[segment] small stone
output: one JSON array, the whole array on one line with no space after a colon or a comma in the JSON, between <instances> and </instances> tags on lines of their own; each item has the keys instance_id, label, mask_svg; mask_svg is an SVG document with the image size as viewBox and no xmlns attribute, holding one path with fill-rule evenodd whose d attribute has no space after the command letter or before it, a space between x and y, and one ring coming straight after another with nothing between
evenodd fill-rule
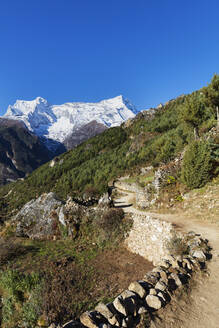
<instances>
[{"instance_id":1,"label":"small stone","mask_svg":"<svg viewBox=\"0 0 219 328\"><path fill-rule=\"evenodd\" d=\"M144 281L140 282L134 281L136 282L132 282L129 286L128 289L131 291L135 292L137 294L142 298L144 298L145 297L147 293L146 291L148 288L148 286L146 282Z\"/></svg>"},{"instance_id":2,"label":"small stone","mask_svg":"<svg viewBox=\"0 0 219 328\"><path fill-rule=\"evenodd\" d=\"M192 255L194 258L198 258L199 260L206 261L206 257L203 251L199 250L197 250L193 252Z\"/></svg>"},{"instance_id":3,"label":"small stone","mask_svg":"<svg viewBox=\"0 0 219 328\"><path fill-rule=\"evenodd\" d=\"M119 323L116 317L116 316L111 317L113 318L108 319L108 322L113 326L119 326Z\"/></svg>"},{"instance_id":4,"label":"small stone","mask_svg":"<svg viewBox=\"0 0 219 328\"><path fill-rule=\"evenodd\" d=\"M87 311L85 312L80 316L80 320L82 324L89 328L98 328L98 325L96 324L91 316L91 313Z\"/></svg>"},{"instance_id":5,"label":"small stone","mask_svg":"<svg viewBox=\"0 0 219 328\"><path fill-rule=\"evenodd\" d=\"M130 290L126 290L124 291L119 295L124 299L131 297L134 297L135 299L136 295L136 294Z\"/></svg>"},{"instance_id":6,"label":"small stone","mask_svg":"<svg viewBox=\"0 0 219 328\"><path fill-rule=\"evenodd\" d=\"M167 286L161 279L160 282L159 280L155 286L155 290L156 289L163 291L166 290Z\"/></svg>"},{"instance_id":7,"label":"small stone","mask_svg":"<svg viewBox=\"0 0 219 328\"><path fill-rule=\"evenodd\" d=\"M178 287L182 286L182 283L177 274L173 273L171 273L170 277L173 279Z\"/></svg>"},{"instance_id":8,"label":"small stone","mask_svg":"<svg viewBox=\"0 0 219 328\"><path fill-rule=\"evenodd\" d=\"M157 295L157 293L155 289L153 288L151 288L149 294L152 295Z\"/></svg>"},{"instance_id":9,"label":"small stone","mask_svg":"<svg viewBox=\"0 0 219 328\"><path fill-rule=\"evenodd\" d=\"M165 259L164 258L160 264L160 266L164 267L164 268L168 269L171 265L169 261Z\"/></svg>"},{"instance_id":10,"label":"small stone","mask_svg":"<svg viewBox=\"0 0 219 328\"><path fill-rule=\"evenodd\" d=\"M105 304L101 303L99 303L95 308L95 310L102 314L106 319L108 319L114 316L113 315L113 314Z\"/></svg>"},{"instance_id":11,"label":"small stone","mask_svg":"<svg viewBox=\"0 0 219 328\"><path fill-rule=\"evenodd\" d=\"M188 259L184 258L183 261L183 267L189 269L187 270L192 270L192 267L190 261Z\"/></svg>"},{"instance_id":12,"label":"small stone","mask_svg":"<svg viewBox=\"0 0 219 328\"><path fill-rule=\"evenodd\" d=\"M148 283L152 285L155 285L158 281L160 278L160 274L157 272L150 272L146 274L143 279Z\"/></svg>"},{"instance_id":13,"label":"small stone","mask_svg":"<svg viewBox=\"0 0 219 328\"><path fill-rule=\"evenodd\" d=\"M113 304L116 310L121 313L125 316L129 315L128 314L126 309L124 305L123 304L123 299L119 296L118 298L117 296L113 302Z\"/></svg>"},{"instance_id":14,"label":"small stone","mask_svg":"<svg viewBox=\"0 0 219 328\"><path fill-rule=\"evenodd\" d=\"M141 306L138 310L138 314L143 314L147 312L147 309L146 308L142 306L142 308Z\"/></svg>"},{"instance_id":15,"label":"small stone","mask_svg":"<svg viewBox=\"0 0 219 328\"><path fill-rule=\"evenodd\" d=\"M147 305L151 308L155 310L157 310L161 308L162 306L161 300L159 299L160 298L154 295L147 295L146 300Z\"/></svg>"},{"instance_id":16,"label":"small stone","mask_svg":"<svg viewBox=\"0 0 219 328\"><path fill-rule=\"evenodd\" d=\"M159 296L165 303L165 298L162 292L160 292L156 295Z\"/></svg>"},{"instance_id":17,"label":"small stone","mask_svg":"<svg viewBox=\"0 0 219 328\"><path fill-rule=\"evenodd\" d=\"M167 281L168 277L167 278L167 273L165 271L161 271L160 274L161 279L165 281Z\"/></svg>"}]
</instances>

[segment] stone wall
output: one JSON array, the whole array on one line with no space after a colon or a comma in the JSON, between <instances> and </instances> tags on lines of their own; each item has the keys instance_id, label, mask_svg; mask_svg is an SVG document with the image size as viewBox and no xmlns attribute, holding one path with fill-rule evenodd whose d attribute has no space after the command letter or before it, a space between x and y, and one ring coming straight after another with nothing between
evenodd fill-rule
<instances>
[{"instance_id":1,"label":"stone wall","mask_svg":"<svg viewBox=\"0 0 219 328\"><path fill-rule=\"evenodd\" d=\"M173 237L174 233L173 227L171 223L163 221L153 217L144 215L139 215L135 214L133 217L133 225L128 237L125 241L126 245L130 252L136 253L147 259L155 264L153 265L157 265L160 263L161 259L170 254L167 247L168 241Z\"/></svg>"},{"instance_id":2,"label":"stone wall","mask_svg":"<svg viewBox=\"0 0 219 328\"><path fill-rule=\"evenodd\" d=\"M142 280L133 282L129 285L128 289L124 291L111 302L107 304L99 303L94 310L83 313L78 321L73 320L64 325L62 328L75 328L84 327L93 328L100 327L104 328L117 327L137 327L143 314L147 314L152 317L153 312L157 311L169 303L175 290L188 283L195 271L205 268L206 260L210 258L210 248L207 240L198 235L193 232L183 235L177 236L175 231L176 245L178 240L185 246L187 251L186 255L171 255L166 240L173 238L173 228L170 224L151 217L139 216L135 218L133 227L126 241L128 248L136 253L151 259L157 266L150 272L146 273Z\"/></svg>"}]
</instances>

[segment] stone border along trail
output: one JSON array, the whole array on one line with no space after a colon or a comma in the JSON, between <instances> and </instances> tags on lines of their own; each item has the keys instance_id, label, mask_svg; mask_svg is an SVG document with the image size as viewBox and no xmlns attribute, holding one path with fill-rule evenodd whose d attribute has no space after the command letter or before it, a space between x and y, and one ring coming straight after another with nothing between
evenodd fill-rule
<instances>
[{"instance_id":1,"label":"stone border along trail","mask_svg":"<svg viewBox=\"0 0 219 328\"><path fill-rule=\"evenodd\" d=\"M116 203L127 213L148 215L156 217L173 224L177 230L186 231L184 232L193 231L201 235L209 240L209 243L212 248L211 255L212 253L212 259L208 262L207 267L209 274L209 276L197 283L196 287L191 292L191 297L192 303L190 304L182 303L183 309L175 312L174 317L174 322L160 323L155 327L164 328L162 327L199 328L219 328L219 229L218 225L205 221L199 221L185 215L164 214L152 213L144 211L141 211L131 206L134 194L120 189L119 192L123 195L116 199Z\"/></svg>"},{"instance_id":2,"label":"stone border along trail","mask_svg":"<svg viewBox=\"0 0 219 328\"><path fill-rule=\"evenodd\" d=\"M134 238L137 237L136 233L142 233L142 229L144 222L151 229L152 217L154 220L156 229L152 232L158 231L158 235L163 232L168 234L170 225L175 226L176 230L184 232L190 249L189 255L173 257L167 255L160 265L144 276L143 280L131 283L129 287L113 300L115 301L108 304L99 303L95 310L84 312L80 317L80 321L71 321L63 326L63 328L76 328L83 327L94 328L127 327L134 328L139 322L141 314L147 313L154 318L147 326L142 325L139 327L164 328L219 328L219 234L219 228L215 225L205 222L200 222L181 215L171 215L151 213L135 209L131 203L133 197L133 193L129 193L119 190L121 195L115 202L115 206L123 208L126 213L132 213L134 223L127 239L133 234ZM204 274L199 274L196 288L192 288L187 295L184 291L184 296L176 300L173 296L174 290L186 283L191 277L193 272L200 272L200 267L205 268L206 256L210 255L209 251L208 240L210 245L213 249L212 251L213 259L208 264L207 268L209 273L208 277L203 280ZM139 245L143 240L141 235L140 237ZM151 259L155 262L155 256ZM179 291L184 289L178 288ZM176 303L173 309L174 302Z\"/></svg>"}]
</instances>

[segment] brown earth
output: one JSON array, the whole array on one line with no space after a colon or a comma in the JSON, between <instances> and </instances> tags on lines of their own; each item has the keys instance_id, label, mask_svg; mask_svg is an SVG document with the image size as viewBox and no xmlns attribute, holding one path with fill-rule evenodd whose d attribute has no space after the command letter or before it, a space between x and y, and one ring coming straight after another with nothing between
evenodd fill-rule
<instances>
[{"instance_id":1,"label":"brown earth","mask_svg":"<svg viewBox=\"0 0 219 328\"><path fill-rule=\"evenodd\" d=\"M175 225L177 229L184 231L194 231L201 234L205 238L207 238L212 249L212 259L208 264L207 272L197 275L191 283L189 290L184 289L178 292L178 296L174 297L169 305L168 305L161 311L159 311L155 318L150 322L150 327L169 328L218 328L219 326L219 235L219 218L218 207L219 185L208 186L200 191L194 191L189 194L181 206L176 207L167 213L152 213L148 211L140 211L132 206L134 195L133 193L129 193L119 190L120 196L116 201L118 207L122 207L126 213L139 213L158 217L163 220L171 222Z\"/></svg>"},{"instance_id":2,"label":"brown earth","mask_svg":"<svg viewBox=\"0 0 219 328\"><path fill-rule=\"evenodd\" d=\"M142 257L142 256L129 252L125 247L121 246L119 248L111 250L106 250L101 254L100 254L92 261L89 264L93 266L98 273L95 283L95 293L99 294L98 293L104 290L104 293L110 297L113 297L120 293L124 290L127 289L130 283L136 280L140 280L147 272L153 269L153 264Z\"/></svg>"}]
</instances>

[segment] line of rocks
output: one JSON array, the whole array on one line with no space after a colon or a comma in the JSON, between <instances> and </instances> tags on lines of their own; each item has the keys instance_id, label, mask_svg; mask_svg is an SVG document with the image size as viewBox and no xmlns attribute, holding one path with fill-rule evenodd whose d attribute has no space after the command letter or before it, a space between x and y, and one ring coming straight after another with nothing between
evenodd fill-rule
<instances>
[{"instance_id":1,"label":"line of rocks","mask_svg":"<svg viewBox=\"0 0 219 328\"><path fill-rule=\"evenodd\" d=\"M99 303L93 311L84 312L80 317L79 321L71 321L65 324L62 328L82 328L80 327L94 328L101 327L99 328L122 327L126 328L136 327L140 321L141 315L146 313L150 316L155 311L157 311L171 301L171 296L176 289L181 287L189 282L193 273L206 267L206 261L211 258L210 249L207 240L198 235L193 232L189 232L186 236L188 242L189 254L185 255L177 256L170 255L163 259L159 266L155 267L152 271L147 273L142 280L136 281L131 283L128 288L115 298L113 302L107 304Z\"/></svg>"}]
</instances>

